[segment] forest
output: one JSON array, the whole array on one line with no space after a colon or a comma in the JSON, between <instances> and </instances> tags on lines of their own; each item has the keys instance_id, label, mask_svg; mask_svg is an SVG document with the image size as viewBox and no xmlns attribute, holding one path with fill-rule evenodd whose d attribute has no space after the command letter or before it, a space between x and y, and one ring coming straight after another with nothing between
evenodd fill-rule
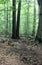
<instances>
[{"instance_id":1,"label":"forest","mask_svg":"<svg viewBox=\"0 0 42 65\"><path fill-rule=\"evenodd\" d=\"M42 0L0 0L0 65L42 65Z\"/></svg>"}]
</instances>

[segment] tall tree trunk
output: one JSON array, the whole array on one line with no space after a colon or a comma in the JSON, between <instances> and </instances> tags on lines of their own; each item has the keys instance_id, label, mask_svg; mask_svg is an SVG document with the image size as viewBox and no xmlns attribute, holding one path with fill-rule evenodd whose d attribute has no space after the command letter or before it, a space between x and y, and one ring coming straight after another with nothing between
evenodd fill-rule
<instances>
[{"instance_id":1,"label":"tall tree trunk","mask_svg":"<svg viewBox=\"0 0 42 65\"><path fill-rule=\"evenodd\" d=\"M36 0L34 0L34 19L33 26L33 30L32 34L35 38L35 34L36 22Z\"/></svg>"},{"instance_id":2,"label":"tall tree trunk","mask_svg":"<svg viewBox=\"0 0 42 65\"><path fill-rule=\"evenodd\" d=\"M12 38L15 39L16 37L16 0L13 0L13 15L12 26Z\"/></svg>"},{"instance_id":3,"label":"tall tree trunk","mask_svg":"<svg viewBox=\"0 0 42 65\"><path fill-rule=\"evenodd\" d=\"M39 10L39 23L37 33L36 40L39 40L37 41L42 42L42 0L38 0L39 8L40 12Z\"/></svg>"},{"instance_id":4,"label":"tall tree trunk","mask_svg":"<svg viewBox=\"0 0 42 65\"><path fill-rule=\"evenodd\" d=\"M30 4L29 0L27 0L28 4L27 2L28 5L27 6L26 17L27 15L26 19L27 20L26 25L26 36L28 39L29 33L28 32L29 26L29 6L30 8L29 4ZM27 14L27 13L28 13L28 14Z\"/></svg>"},{"instance_id":5,"label":"tall tree trunk","mask_svg":"<svg viewBox=\"0 0 42 65\"><path fill-rule=\"evenodd\" d=\"M7 1L7 6L6 17L6 34L8 34L8 3Z\"/></svg>"},{"instance_id":6,"label":"tall tree trunk","mask_svg":"<svg viewBox=\"0 0 42 65\"><path fill-rule=\"evenodd\" d=\"M19 31L20 21L20 17L21 5L21 0L19 0L18 9L17 20L17 24L16 33L16 37L19 38Z\"/></svg>"}]
</instances>

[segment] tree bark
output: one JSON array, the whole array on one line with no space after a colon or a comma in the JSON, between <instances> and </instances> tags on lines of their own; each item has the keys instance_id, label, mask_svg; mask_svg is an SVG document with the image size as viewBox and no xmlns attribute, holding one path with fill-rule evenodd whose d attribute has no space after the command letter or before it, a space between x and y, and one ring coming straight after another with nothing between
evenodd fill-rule
<instances>
[{"instance_id":1,"label":"tree bark","mask_svg":"<svg viewBox=\"0 0 42 65\"><path fill-rule=\"evenodd\" d=\"M15 39L16 37L16 0L13 0L13 15L12 26L12 38Z\"/></svg>"},{"instance_id":2,"label":"tree bark","mask_svg":"<svg viewBox=\"0 0 42 65\"><path fill-rule=\"evenodd\" d=\"M19 31L20 21L20 17L21 5L21 0L19 0L18 9L17 20L17 24L16 33L16 37L19 38Z\"/></svg>"},{"instance_id":3,"label":"tree bark","mask_svg":"<svg viewBox=\"0 0 42 65\"><path fill-rule=\"evenodd\" d=\"M39 23L37 33L36 40L39 40L37 41L42 42L42 0L38 0L39 8Z\"/></svg>"},{"instance_id":4,"label":"tree bark","mask_svg":"<svg viewBox=\"0 0 42 65\"><path fill-rule=\"evenodd\" d=\"M32 34L35 38L35 34L36 22L36 0L34 0L34 17L33 28Z\"/></svg>"}]
</instances>

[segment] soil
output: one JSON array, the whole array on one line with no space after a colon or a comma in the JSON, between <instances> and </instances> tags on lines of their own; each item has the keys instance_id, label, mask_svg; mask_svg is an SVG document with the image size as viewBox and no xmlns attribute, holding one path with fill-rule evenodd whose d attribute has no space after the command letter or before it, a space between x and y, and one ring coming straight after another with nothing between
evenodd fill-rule
<instances>
[{"instance_id":1,"label":"soil","mask_svg":"<svg viewBox=\"0 0 42 65\"><path fill-rule=\"evenodd\" d=\"M0 42L0 65L42 65L42 45L36 44L38 42L36 42L33 44L30 43L32 42L29 42L23 39L19 40L14 40L7 38L2 38L3 40L1 44Z\"/></svg>"}]
</instances>

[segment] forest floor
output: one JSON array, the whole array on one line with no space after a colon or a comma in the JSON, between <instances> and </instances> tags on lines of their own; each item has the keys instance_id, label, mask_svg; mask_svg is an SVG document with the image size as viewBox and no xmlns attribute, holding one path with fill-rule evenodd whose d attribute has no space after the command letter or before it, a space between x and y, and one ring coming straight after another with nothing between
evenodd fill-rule
<instances>
[{"instance_id":1,"label":"forest floor","mask_svg":"<svg viewBox=\"0 0 42 65\"><path fill-rule=\"evenodd\" d=\"M40 45L36 42L33 42L32 40L32 42L27 40L27 39L22 38L24 39L14 40L10 38L0 37L0 65L42 65L42 45ZM2 41L1 42L1 40L2 40ZM36 45L36 43L37 43L37 44Z\"/></svg>"}]
</instances>

